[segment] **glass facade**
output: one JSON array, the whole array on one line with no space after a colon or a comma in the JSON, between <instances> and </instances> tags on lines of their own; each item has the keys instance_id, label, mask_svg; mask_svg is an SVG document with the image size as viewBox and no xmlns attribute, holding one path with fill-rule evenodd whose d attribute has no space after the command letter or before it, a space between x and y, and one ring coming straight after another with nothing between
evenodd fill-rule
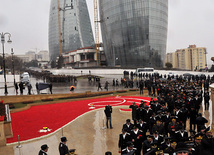
<instances>
[{"instance_id":1,"label":"glass facade","mask_svg":"<svg viewBox=\"0 0 214 155\"><path fill-rule=\"evenodd\" d=\"M94 40L88 10L86 2L86 0L60 0L60 21L61 31L62 49L62 53L74 50L85 47L90 47L94 44ZM59 41L59 33L58 12L58 5L57 0L51 0L50 12L49 25L49 48L51 60L55 60L59 55L60 48Z\"/></svg>"},{"instance_id":2,"label":"glass facade","mask_svg":"<svg viewBox=\"0 0 214 155\"><path fill-rule=\"evenodd\" d=\"M138 66L145 67L163 67L164 60L166 52L167 35L168 21L168 0L99 0L100 8L100 12L101 26L104 49L106 55L108 67L109 66L121 65L123 67L134 67Z\"/></svg>"}]
</instances>

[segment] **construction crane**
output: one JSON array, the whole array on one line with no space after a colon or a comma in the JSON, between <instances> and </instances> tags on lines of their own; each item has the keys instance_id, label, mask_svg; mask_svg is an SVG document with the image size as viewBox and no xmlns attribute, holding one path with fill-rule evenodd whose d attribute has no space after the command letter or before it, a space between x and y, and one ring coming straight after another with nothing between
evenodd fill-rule
<instances>
[{"instance_id":1,"label":"construction crane","mask_svg":"<svg viewBox=\"0 0 214 155\"><path fill-rule=\"evenodd\" d=\"M99 21L100 23L99 18L99 16L98 11L99 13L98 8L98 0L94 0L94 18L95 32L95 42L96 48L97 62L97 66L100 66L101 62L100 50L99 35Z\"/></svg>"}]
</instances>

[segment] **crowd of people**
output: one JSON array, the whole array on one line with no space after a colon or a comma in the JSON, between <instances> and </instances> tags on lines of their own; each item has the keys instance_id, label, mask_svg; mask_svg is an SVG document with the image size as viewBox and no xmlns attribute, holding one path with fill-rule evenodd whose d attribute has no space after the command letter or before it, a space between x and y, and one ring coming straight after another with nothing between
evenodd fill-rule
<instances>
[{"instance_id":1,"label":"crowd of people","mask_svg":"<svg viewBox=\"0 0 214 155\"><path fill-rule=\"evenodd\" d=\"M43 79L43 81L46 81L52 83L65 83L69 82L76 83L77 81L77 77L72 75L54 75L50 72L46 71L41 72L32 70L27 70L28 73L38 79Z\"/></svg>"},{"instance_id":2,"label":"crowd of people","mask_svg":"<svg viewBox=\"0 0 214 155\"><path fill-rule=\"evenodd\" d=\"M142 100L140 105L133 103L128 107L132 109L132 118L125 121L122 127L122 132L119 136L118 144L119 152L123 155L161 155L165 154L172 155L210 155L214 154L214 141L211 128L207 125L208 121L201 113L203 103L204 105L204 110L209 110L209 103L210 99L209 84L214 82L214 77L207 76L203 77L196 76L171 76L155 74L139 74L135 80L131 74L131 78L127 78L127 72L123 79L121 77L121 85L125 87L134 87L135 84L140 90L140 94L143 94L146 88L151 99L149 103ZM104 111L106 115L106 124L107 128L113 129L111 120L112 106L107 105ZM112 86L119 86L119 81L114 79ZM98 88L102 90L100 80L95 78L95 81L99 83ZM109 82L105 82L105 89L108 89ZM111 155L111 152L106 152L107 155ZM59 148L63 145L61 141ZM88 81L91 81L90 77Z\"/></svg>"},{"instance_id":3,"label":"crowd of people","mask_svg":"<svg viewBox=\"0 0 214 155\"><path fill-rule=\"evenodd\" d=\"M202 116L200 112L203 102L206 111L209 109L209 85L211 82L211 78L204 76L206 77L202 79L196 76L188 77L175 76L177 77L166 76L162 77L157 74L147 74L140 76L139 86L142 85L142 90L147 88L149 96L155 96L158 98L156 99L151 98L150 104L142 100L139 106L134 103L129 107L132 109L132 120L128 118L122 128L122 132L119 136L118 146L121 154L127 155L125 154L141 155L143 151L143 155L167 154L171 155L183 153L197 155L205 154L208 155L214 154L214 141L210 127L206 127L208 120Z\"/></svg>"}]
</instances>

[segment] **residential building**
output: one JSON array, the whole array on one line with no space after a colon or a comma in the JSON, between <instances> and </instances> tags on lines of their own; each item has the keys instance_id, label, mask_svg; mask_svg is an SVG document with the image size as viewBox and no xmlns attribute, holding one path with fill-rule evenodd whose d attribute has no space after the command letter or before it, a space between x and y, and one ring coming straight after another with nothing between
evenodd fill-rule
<instances>
[{"instance_id":1,"label":"residential building","mask_svg":"<svg viewBox=\"0 0 214 155\"><path fill-rule=\"evenodd\" d=\"M21 59L23 63L31 62L30 61L30 59L28 55L14 55L17 57Z\"/></svg>"},{"instance_id":2,"label":"residential building","mask_svg":"<svg viewBox=\"0 0 214 155\"><path fill-rule=\"evenodd\" d=\"M45 50L43 50L37 53L37 60L40 61L44 61L48 62L50 60L49 57L49 52Z\"/></svg>"},{"instance_id":3,"label":"residential building","mask_svg":"<svg viewBox=\"0 0 214 155\"><path fill-rule=\"evenodd\" d=\"M206 56L207 52L205 47L196 47L196 45L189 45L189 47L184 49L177 49L176 52L172 53L168 53L166 54L166 58L165 62L169 62L172 63L174 69L175 68L185 70L193 70L191 71L198 70L202 70L206 68L207 67L207 63Z\"/></svg>"},{"instance_id":4,"label":"residential building","mask_svg":"<svg viewBox=\"0 0 214 155\"><path fill-rule=\"evenodd\" d=\"M100 20L102 33L102 37L104 46L104 50L106 57L108 66L116 66L120 65L122 67L135 67L139 66L144 67L153 67L158 68L164 66L164 62L166 51L167 36L168 22L168 0L99 0L100 12Z\"/></svg>"},{"instance_id":5,"label":"residential building","mask_svg":"<svg viewBox=\"0 0 214 155\"><path fill-rule=\"evenodd\" d=\"M29 61L36 60L36 52L34 51L29 51L24 54L29 57Z\"/></svg>"},{"instance_id":6,"label":"residential building","mask_svg":"<svg viewBox=\"0 0 214 155\"><path fill-rule=\"evenodd\" d=\"M86 2L86 0L60 0L60 7L59 5L60 10L59 12L57 0L51 0L50 12L49 23L49 45L50 59L52 60L56 60L56 59L60 54L61 51L63 53L75 50L79 48L89 47L90 46L94 45L94 40L88 10ZM62 50L60 50L61 48L62 46ZM59 44L62 43L62 45Z\"/></svg>"}]
</instances>

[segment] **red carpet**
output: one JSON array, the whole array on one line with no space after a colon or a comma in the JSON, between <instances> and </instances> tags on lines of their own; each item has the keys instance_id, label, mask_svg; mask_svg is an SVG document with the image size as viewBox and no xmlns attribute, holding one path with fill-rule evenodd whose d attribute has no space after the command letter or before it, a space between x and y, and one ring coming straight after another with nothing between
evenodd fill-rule
<instances>
[{"instance_id":1,"label":"red carpet","mask_svg":"<svg viewBox=\"0 0 214 155\"><path fill-rule=\"evenodd\" d=\"M8 138L6 143L12 143L18 141L18 134L21 142L23 141L38 137L49 134L53 132L62 127L76 118L81 115L85 113L94 109L101 108L109 104L113 106L130 105L135 101L138 106L142 99L148 102L151 100L147 97L125 96L120 96L118 97L111 97L94 99L78 101L53 104L42 105L38 106L34 106L29 109L24 111L11 114L13 134L14 138ZM38 132L45 127L47 127L52 130L48 132Z\"/></svg>"}]
</instances>

